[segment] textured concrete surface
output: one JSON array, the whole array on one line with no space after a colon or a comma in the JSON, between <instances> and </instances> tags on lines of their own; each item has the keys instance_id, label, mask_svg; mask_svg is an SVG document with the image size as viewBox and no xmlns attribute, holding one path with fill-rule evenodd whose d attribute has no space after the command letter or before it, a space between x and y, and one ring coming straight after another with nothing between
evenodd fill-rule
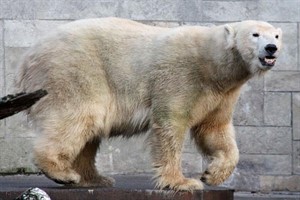
<instances>
[{"instance_id":1,"label":"textured concrete surface","mask_svg":"<svg viewBox=\"0 0 300 200\"><path fill-rule=\"evenodd\" d=\"M236 128L238 145L239 149L242 154L258 154L263 155L274 154L272 155L289 154L292 150L292 146L291 142L292 138L292 131L290 127L248 127L238 126Z\"/></svg>"},{"instance_id":2,"label":"textured concrete surface","mask_svg":"<svg viewBox=\"0 0 300 200\"><path fill-rule=\"evenodd\" d=\"M266 125L273 126L291 126L291 93L267 92L269 93L265 93L264 100L264 122Z\"/></svg>"},{"instance_id":3,"label":"textured concrete surface","mask_svg":"<svg viewBox=\"0 0 300 200\"><path fill-rule=\"evenodd\" d=\"M5 92L5 79L4 75L5 71L4 66L4 46L3 41L3 21L0 21L0 97L4 96ZM5 132L5 124L4 120L0 121L0 139L3 138L4 138Z\"/></svg>"},{"instance_id":4,"label":"textured concrete surface","mask_svg":"<svg viewBox=\"0 0 300 200\"><path fill-rule=\"evenodd\" d=\"M296 140L300 140L300 93L294 93L293 96L292 102L293 118L293 139Z\"/></svg>"},{"instance_id":5,"label":"textured concrete surface","mask_svg":"<svg viewBox=\"0 0 300 200\"><path fill-rule=\"evenodd\" d=\"M152 0L64 0L0 0L0 95L3 96L14 91L12 87L18 61L26 49L31 46L40 38L60 25L76 19L112 16L123 17L138 20L149 25L172 27L184 25L212 25L249 19L264 20L282 28L284 45L279 59L275 68L262 77L255 78L244 86L234 114L234 123L236 127L238 145L241 153L241 161L231 177L223 184L239 190L255 191L274 190L300 191L299 187L300 161L300 40L300 0L248 0L244 1L236 0L168 0L164 1ZM39 172L33 163L31 151L33 138L39 133L33 132L27 119L21 114L0 121L0 173ZM149 149L145 147L144 141L146 136L127 140L119 139L103 142L97 157L97 164L99 171L110 174L151 172L151 160L149 154ZM187 135L183 157L183 172L200 174L208 163L201 157Z\"/></svg>"},{"instance_id":6,"label":"textured concrete surface","mask_svg":"<svg viewBox=\"0 0 300 200\"><path fill-rule=\"evenodd\" d=\"M293 176L262 176L260 177L261 181L261 187L263 187L265 191L273 191L271 190L278 191L300 191L300 177L299 175L295 175Z\"/></svg>"},{"instance_id":7,"label":"textured concrete surface","mask_svg":"<svg viewBox=\"0 0 300 200\"><path fill-rule=\"evenodd\" d=\"M237 200L299 200L300 196L300 193L264 193L265 194L259 193L252 193L238 192L234 194L234 199Z\"/></svg>"},{"instance_id":8,"label":"textured concrete surface","mask_svg":"<svg viewBox=\"0 0 300 200\"><path fill-rule=\"evenodd\" d=\"M293 173L296 174L300 175L300 141L294 141L293 144ZM299 183L298 185L300 185Z\"/></svg>"},{"instance_id":9,"label":"textured concrete surface","mask_svg":"<svg viewBox=\"0 0 300 200\"><path fill-rule=\"evenodd\" d=\"M278 175L276 174L285 175L289 175L293 172L291 171L292 167L292 162L291 164L292 157L289 155L260 155L242 154L240 157L240 162L239 160L238 166L239 170L243 173L246 173L260 175Z\"/></svg>"},{"instance_id":10,"label":"textured concrete surface","mask_svg":"<svg viewBox=\"0 0 300 200\"><path fill-rule=\"evenodd\" d=\"M271 71L265 75L265 87L266 91L286 92L299 92L300 90L300 72L298 71Z\"/></svg>"},{"instance_id":11,"label":"textured concrete surface","mask_svg":"<svg viewBox=\"0 0 300 200\"><path fill-rule=\"evenodd\" d=\"M298 37L296 33L298 32L297 27L298 27L298 23L271 23L275 26L280 27L284 32L283 40L283 44L284 44L281 51L283 52L283 56L279 59L277 63L277 67L271 70L278 71L292 70L291 71L299 70L298 66L299 60L297 63L297 59L299 55L298 48L298 43L294 41L298 41Z\"/></svg>"}]
</instances>

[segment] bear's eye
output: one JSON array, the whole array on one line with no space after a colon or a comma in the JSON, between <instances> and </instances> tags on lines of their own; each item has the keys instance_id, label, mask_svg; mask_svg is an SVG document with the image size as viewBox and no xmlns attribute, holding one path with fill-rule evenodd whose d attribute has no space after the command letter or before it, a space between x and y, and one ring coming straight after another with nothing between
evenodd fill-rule
<instances>
[{"instance_id":1,"label":"bear's eye","mask_svg":"<svg viewBox=\"0 0 300 200\"><path fill-rule=\"evenodd\" d=\"M260 34L256 33L251 34L254 36L252 37L259 37L259 35Z\"/></svg>"},{"instance_id":2,"label":"bear's eye","mask_svg":"<svg viewBox=\"0 0 300 200\"><path fill-rule=\"evenodd\" d=\"M278 39L279 37L279 35L276 35L275 38Z\"/></svg>"}]
</instances>

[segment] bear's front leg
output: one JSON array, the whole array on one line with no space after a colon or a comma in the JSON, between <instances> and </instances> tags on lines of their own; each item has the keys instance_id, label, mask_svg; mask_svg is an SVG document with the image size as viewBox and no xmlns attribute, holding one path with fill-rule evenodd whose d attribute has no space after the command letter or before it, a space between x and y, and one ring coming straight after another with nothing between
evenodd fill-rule
<instances>
[{"instance_id":1,"label":"bear's front leg","mask_svg":"<svg viewBox=\"0 0 300 200\"><path fill-rule=\"evenodd\" d=\"M185 136L185 130L180 130L180 128L172 126L170 127L161 127L154 123L150 137L151 145L152 149L151 150L153 162L154 169L156 173L155 177L156 181L156 187L160 189L169 188L177 191L180 190L185 190L190 191L198 189L203 189L203 186L201 182L194 179L186 178L183 176L181 168L181 153Z\"/></svg>"},{"instance_id":2,"label":"bear's front leg","mask_svg":"<svg viewBox=\"0 0 300 200\"><path fill-rule=\"evenodd\" d=\"M235 137L235 133L234 128L232 122L232 116L234 105L238 98L239 94L239 88L227 93L217 108L207 115L207 117L198 124L191 129L191 133L199 150L207 157L210 158L210 163L205 171L202 175L201 180L205 183L209 185L218 185L222 183L231 175L237 164L239 159L239 153L236 142Z\"/></svg>"},{"instance_id":3,"label":"bear's front leg","mask_svg":"<svg viewBox=\"0 0 300 200\"><path fill-rule=\"evenodd\" d=\"M194 133L195 141L198 147L211 161L207 168L201 176L201 180L205 183L209 185L218 185L224 182L232 173L238 162L239 157L239 153L235 139L233 126L230 124L222 126L218 127L219 126L205 127L199 127L198 132Z\"/></svg>"}]
</instances>

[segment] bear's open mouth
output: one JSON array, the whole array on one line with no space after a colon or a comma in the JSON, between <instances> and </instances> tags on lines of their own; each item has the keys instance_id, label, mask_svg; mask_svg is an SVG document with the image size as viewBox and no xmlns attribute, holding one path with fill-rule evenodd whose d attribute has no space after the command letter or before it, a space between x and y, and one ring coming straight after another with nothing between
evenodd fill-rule
<instances>
[{"instance_id":1,"label":"bear's open mouth","mask_svg":"<svg viewBox=\"0 0 300 200\"><path fill-rule=\"evenodd\" d=\"M259 58L260 61L263 66L270 66L270 67L274 66L276 61L276 57L272 56L267 56L263 58Z\"/></svg>"}]
</instances>

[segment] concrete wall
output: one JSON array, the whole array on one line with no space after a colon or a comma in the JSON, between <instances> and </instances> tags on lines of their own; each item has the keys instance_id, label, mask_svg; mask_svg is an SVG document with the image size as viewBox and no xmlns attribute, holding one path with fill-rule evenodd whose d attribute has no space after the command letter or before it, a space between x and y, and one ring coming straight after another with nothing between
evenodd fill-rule
<instances>
[{"instance_id":1,"label":"concrete wall","mask_svg":"<svg viewBox=\"0 0 300 200\"><path fill-rule=\"evenodd\" d=\"M96 17L117 16L136 20L155 25L168 26L217 24L248 19L266 20L283 29L284 35L284 49L276 67L265 76L250 81L244 88L235 113L234 121L237 131L237 139L241 155L239 164L234 173L224 185L233 187L239 190L283 190L300 191L300 61L299 51L300 41L300 0L189 0L191 1L177 0L84 0L0 0L0 97L13 92L12 84L16 69L16 64L22 53L43 35L57 26L76 19ZM0 172L5 173L24 172L38 172L31 159L32 138L35 137L23 115L19 114L4 120L0 121ZM106 173L128 173L151 172L150 164L149 149L145 148L143 137L126 140L119 139L111 141L105 141L97 158L98 169ZM187 137L183 159L183 168L186 173L200 173L205 164Z\"/></svg>"}]
</instances>

